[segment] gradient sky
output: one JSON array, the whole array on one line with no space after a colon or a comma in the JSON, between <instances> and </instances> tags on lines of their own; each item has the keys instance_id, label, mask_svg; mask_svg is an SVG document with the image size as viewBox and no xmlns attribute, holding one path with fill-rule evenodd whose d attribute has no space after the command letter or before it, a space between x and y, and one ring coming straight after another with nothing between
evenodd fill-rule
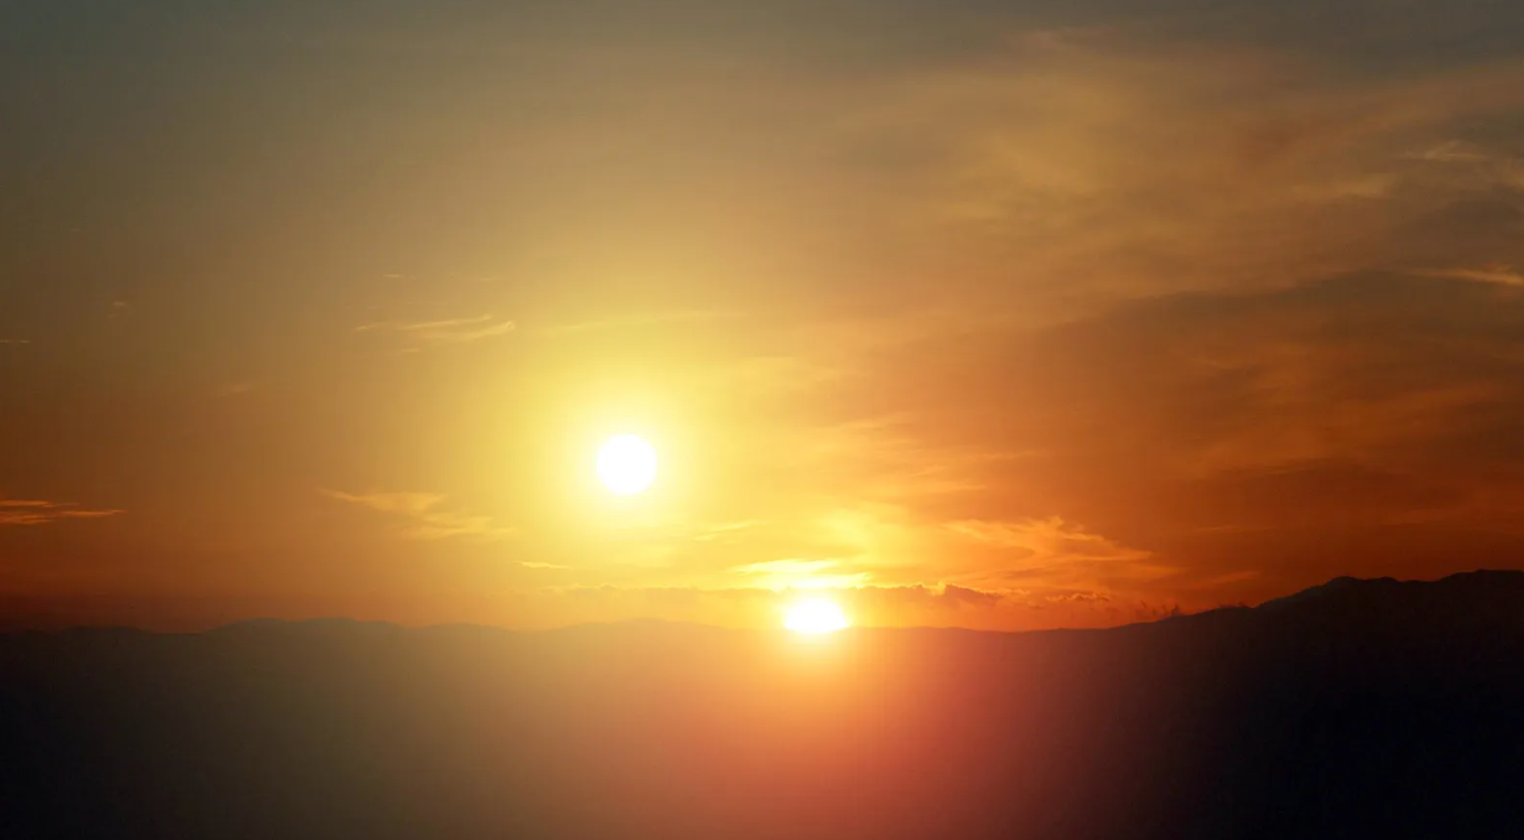
<instances>
[{"instance_id":1,"label":"gradient sky","mask_svg":"<svg viewBox=\"0 0 1524 840\"><path fill-rule=\"evenodd\" d=\"M1511 0L1036 0L788 0L784 2L385 0L0 0L0 620L10 624L111 623L190 629L259 615L534 625L644 617L771 625L789 587L832 586L858 622L1015 628L1112 624L1285 594L1338 575L1420 577L1524 562L1524 5ZM663 454L663 477L650 494L619 501L595 486L590 463L599 440L624 430L645 434Z\"/></svg>"}]
</instances>

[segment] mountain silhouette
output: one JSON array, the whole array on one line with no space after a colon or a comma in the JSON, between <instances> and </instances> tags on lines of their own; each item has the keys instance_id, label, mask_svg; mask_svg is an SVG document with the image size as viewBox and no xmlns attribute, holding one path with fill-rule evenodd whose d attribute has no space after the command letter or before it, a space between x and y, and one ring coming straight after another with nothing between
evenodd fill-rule
<instances>
[{"instance_id":1,"label":"mountain silhouette","mask_svg":"<svg viewBox=\"0 0 1524 840\"><path fill-rule=\"evenodd\" d=\"M121 628L0 635L0 838L867 838L1520 837L1524 828L1524 572L1481 571L1428 582L1340 578L1283 599L1111 629L1010 634L928 629L859 629L808 642L785 634L656 622L594 625L531 634L468 625L415 629L340 620L246 622L199 634L155 634Z\"/></svg>"}]
</instances>

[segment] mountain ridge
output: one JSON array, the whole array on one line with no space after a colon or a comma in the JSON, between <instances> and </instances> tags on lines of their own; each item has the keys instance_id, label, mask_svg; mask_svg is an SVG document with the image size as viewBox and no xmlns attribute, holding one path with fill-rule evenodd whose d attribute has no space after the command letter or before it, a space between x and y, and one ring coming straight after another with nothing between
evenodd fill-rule
<instances>
[{"instance_id":1,"label":"mountain ridge","mask_svg":"<svg viewBox=\"0 0 1524 840\"><path fill-rule=\"evenodd\" d=\"M823 639L664 622L586 625L536 633L460 625L419 628L344 620L257 621L189 635L106 629L0 636L0 837L28 840L59 838L429 840L613 838L863 840L999 840L1197 840L1369 836L1524 837L1524 802L1516 790L1524 733L1524 573L1473 573L1425 582L1337 579L1285 599L1110 629L996 633L948 628L870 628Z\"/></svg>"}]
</instances>

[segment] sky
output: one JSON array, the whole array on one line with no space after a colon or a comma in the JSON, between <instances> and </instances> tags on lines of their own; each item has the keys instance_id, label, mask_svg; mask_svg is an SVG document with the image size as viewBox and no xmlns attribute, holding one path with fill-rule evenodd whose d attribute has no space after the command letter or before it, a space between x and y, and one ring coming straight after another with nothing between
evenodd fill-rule
<instances>
[{"instance_id":1,"label":"sky","mask_svg":"<svg viewBox=\"0 0 1524 840\"><path fill-rule=\"evenodd\" d=\"M1524 567L1524 60L1524 7L1509 0L1054 0L566 1L0 0L0 605L0 623L195 629L263 615L539 627L640 617L766 627L801 590L827 589L857 623L1018 629L1110 625L1281 596L1341 575L1433 578L1463 569ZM646 494L616 498L595 483L597 445L616 433L640 433L660 452L660 478Z\"/></svg>"}]
</instances>

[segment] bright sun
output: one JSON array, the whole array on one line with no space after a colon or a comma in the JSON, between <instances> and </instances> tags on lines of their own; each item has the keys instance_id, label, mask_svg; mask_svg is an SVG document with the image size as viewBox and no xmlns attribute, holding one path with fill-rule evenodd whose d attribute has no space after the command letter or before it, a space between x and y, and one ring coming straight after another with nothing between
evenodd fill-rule
<instances>
[{"instance_id":1,"label":"bright sun","mask_svg":"<svg viewBox=\"0 0 1524 840\"><path fill-rule=\"evenodd\" d=\"M621 434L608 439L599 450L596 465L597 475L607 489L618 495L629 495L639 493L649 487L656 477L657 469L657 457L655 449L643 438L632 434Z\"/></svg>"},{"instance_id":2,"label":"bright sun","mask_svg":"<svg viewBox=\"0 0 1524 840\"><path fill-rule=\"evenodd\" d=\"M823 634L845 629L850 623L838 605L827 600L813 599L795 604L786 610L784 624L787 629L804 634Z\"/></svg>"}]
</instances>

